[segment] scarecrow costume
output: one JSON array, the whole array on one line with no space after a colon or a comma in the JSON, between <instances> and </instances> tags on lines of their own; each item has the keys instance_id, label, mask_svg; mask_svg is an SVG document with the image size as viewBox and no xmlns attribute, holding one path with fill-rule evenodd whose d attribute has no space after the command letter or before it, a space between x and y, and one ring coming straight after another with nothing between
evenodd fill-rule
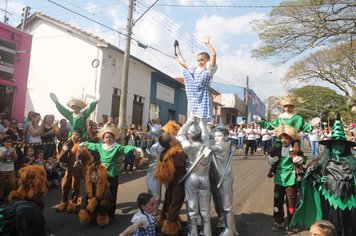
<instances>
[{"instance_id":1,"label":"scarecrow costume","mask_svg":"<svg viewBox=\"0 0 356 236\"><path fill-rule=\"evenodd\" d=\"M292 143L292 147L290 150L290 157L292 161L300 156L304 156L304 153L299 149L299 145L296 145L297 142L299 144L300 137L297 131L294 127L287 125L281 125L275 129L276 137L281 138L281 137L285 132L287 128L288 130L288 135L292 138L293 142ZM271 157L277 157L281 160L281 154L282 144L278 141L272 148L270 154ZM294 163L296 177L298 182L302 181L302 178L304 174L304 171L302 166L296 163ZM277 170L279 163L279 161L278 161L272 165L267 175L267 177L272 178Z\"/></svg>"},{"instance_id":2,"label":"scarecrow costume","mask_svg":"<svg viewBox=\"0 0 356 236\"><path fill-rule=\"evenodd\" d=\"M71 99L67 102L67 106L74 110L75 107L80 108L80 113L76 114L73 112L64 107L61 103L60 104L57 97L53 92L49 95L55 104L59 112L69 121L71 129L68 137L71 137L71 134L73 130L78 129L83 133L82 137L85 141L87 139L86 128L86 124L87 120L92 112L93 112L98 102L97 100L92 102L88 105L84 102L78 99L73 98Z\"/></svg>"},{"instance_id":3,"label":"scarecrow costume","mask_svg":"<svg viewBox=\"0 0 356 236\"><path fill-rule=\"evenodd\" d=\"M339 236L352 236L356 235L356 167L356 158L352 155L351 148L356 146L355 142L347 141L341 120L339 114L334 123L330 140L325 140L318 142L326 147L321 156L313 163L309 166L302 184L303 197L300 205L294 215L291 225L295 225L299 224L308 228L317 220L323 219L331 222L335 227Z\"/></svg>"},{"instance_id":4,"label":"scarecrow costume","mask_svg":"<svg viewBox=\"0 0 356 236\"><path fill-rule=\"evenodd\" d=\"M298 156L293 159L291 157L292 154L291 151L293 139L297 133L296 129L291 126L281 126L280 132L279 136L282 138L281 142L282 144L279 150L280 152L278 156L280 158L272 157L268 157L268 160L271 165L278 163L274 177L274 194L273 215L275 222L272 227L272 231L284 230L284 226L289 224L292 219L296 206L297 200L297 184L295 166L296 163L300 165L305 161L303 156ZM285 225L284 218L284 204L288 205L287 206L287 219L288 223ZM293 227L286 229L290 232L295 232L298 230Z\"/></svg>"},{"instance_id":5,"label":"scarecrow costume","mask_svg":"<svg viewBox=\"0 0 356 236\"><path fill-rule=\"evenodd\" d=\"M179 216L180 210L184 202L185 195L184 188L184 182L178 183L181 178L186 174L186 163L187 157L180 144L176 143L163 149L157 161L157 165L154 176L160 183L164 185L166 189L164 201L158 223L162 225L161 231L168 235L176 235L181 227ZM179 126L173 121L169 121L162 129L170 136L175 136L179 130Z\"/></svg>"},{"instance_id":6,"label":"scarecrow costume","mask_svg":"<svg viewBox=\"0 0 356 236\"><path fill-rule=\"evenodd\" d=\"M275 119L270 122L262 118L259 122L257 122L261 127L270 130L272 130L282 125L288 125L292 126L299 132L301 131L309 133L311 130L312 125L308 123L305 123L303 119L299 114L283 112ZM278 100L277 104L283 107L286 106L291 106L295 107L295 106L300 104L304 102L299 98L294 95L290 94L287 95ZM315 123L319 120L314 118L315 120L311 123Z\"/></svg>"},{"instance_id":7,"label":"scarecrow costume","mask_svg":"<svg viewBox=\"0 0 356 236\"><path fill-rule=\"evenodd\" d=\"M291 113L286 112L281 113L277 118L269 122L262 118L255 116L254 117L255 120L262 128L270 130L276 129L281 126L286 126L286 125L294 127L298 133L300 132L304 132L308 133L312 131L312 126L316 125L320 122L320 118L316 117L312 119L311 123L305 123L303 118L299 114L295 114L292 109ZM292 106L293 108L298 105L303 103L302 99L292 94L288 94L277 101L277 105L284 107L287 106ZM294 140L292 148L292 156L301 156L302 154L300 146L300 138L296 139L292 139ZM280 140L277 140L272 148L272 152L271 156L275 155L275 149L278 154L281 147ZM272 167L268 173L266 177L273 178L275 169ZM302 177L302 174L298 175L298 181L301 181Z\"/></svg>"},{"instance_id":8,"label":"scarecrow costume","mask_svg":"<svg viewBox=\"0 0 356 236\"><path fill-rule=\"evenodd\" d=\"M103 166L105 166L106 170L108 174L108 180L110 184L110 189L112 194L114 198L115 204L110 208L109 215L110 218L114 218L115 214L117 194L119 181L119 172L117 164L118 161L121 156L126 154L131 151L134 151L139 148L134 146L117 144L116 142L110 143L112 144L102 143L82 142L79 146L83 147L87 147L90 151L97 151L100 155L100 160ZM118 136L117 129L114 129L109 126L105 126L99 131L99 137L103 140L106 133L110 133L115 141Z\"/></svg>"}]
</instances>

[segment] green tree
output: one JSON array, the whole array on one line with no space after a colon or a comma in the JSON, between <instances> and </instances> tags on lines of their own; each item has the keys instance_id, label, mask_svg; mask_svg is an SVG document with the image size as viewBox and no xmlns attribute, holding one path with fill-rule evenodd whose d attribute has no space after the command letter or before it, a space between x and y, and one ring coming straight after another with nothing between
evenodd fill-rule
<instances>
[{"instance_id":1,"label":"green tree","mask_svg":"<svg viewBox=\"0 0 356 236\"><path fill-rule=\"evenodd\" d=\"M253 50L253 55L260 58L280 57L282 62L304 53L319 46L332 45L336 43L352 43L356 33L356 0L291 0L283 1L279 6L272 9L268 18L263 20L254 21L252 24L253 29L259 33L262 45Z\"/></svg>"},{"instance_id":2,"label":"green tree","mask_svg":"<svg viewBox=\"0 0 356 236\"><path fill-rule=\"evenodd\" d=\"M340 112L342 117L349 122L352 118L347 105L345 97L341 95L336 93L336 91L326 87L309 85L299 88L290 90L289 92L294 94L301 98L305 102L294 109L297 111L295 112L301 115L307 120L309 120L317 116L321 118L322 120L327 122L329 118L333 119L336 117L336 113Z\"/></svg>"},{"instance_id":3,"label":"green tree","mask_svg":"<svg viewBox=\"0 0 356 236\"><path fill-rule=\"evenodd\" d=\"M291 81L309 82L322 81L327 82L335 86L345 94L350 111L353 106L356 106L356 44L340 44L330 49L318 51L291 66L285 75L282 79L283 82L288 83Z\"/></svg>"},{"instance_id":4,"label":"green tree","mask_svg":"<svg viewBox=\"0 0 356 236\"><path fill-rule=\"evenodd\" d=\"M280 62L284 62L297 56L303 57L309 53L314 53L294 64L283 78L284 82L289 83L290 81L311 82L314 80L325 81L339 88L346 96L349 109L356 111L356 90L355 86L356 82L356 43L353 42L356 34L356 0L285 0L279 6L272 9L268 18L263 20L254 21L252 25L254 30L258 32L262 43L259 47L255 48L252 52L254 56L262 58L273 58Z\"/></svg>"}]
</instances>

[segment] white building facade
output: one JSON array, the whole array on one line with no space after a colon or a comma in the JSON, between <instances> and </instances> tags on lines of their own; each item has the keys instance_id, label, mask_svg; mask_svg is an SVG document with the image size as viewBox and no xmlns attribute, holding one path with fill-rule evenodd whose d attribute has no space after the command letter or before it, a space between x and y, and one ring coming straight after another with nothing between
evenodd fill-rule
<instances>
[{"instance_id":1,"label":"white building facade","mask_svg":"<svg viewBox=\"0 0 356 236\"><path fill-rule=\"evenodd\" d=\"M28 81L28 87L26 96L25 113L32 110L38 112L43 116L47 114L54 114L57 120L62 118L49 96L50 92L54 92L65 107L67 102L71 97L79 98L88 103L100 97L100 101L91 119L99 121L102 114L118 116L124 52L98 37L40 13L35 13L26 21L25 31L33 35L32 48ZM156 70L145 63L131 56L129 67L129 72L126 119L127 123L146 124L149 118L149 103L151 83L151 73Z\"/></svg>"}]
</instances>

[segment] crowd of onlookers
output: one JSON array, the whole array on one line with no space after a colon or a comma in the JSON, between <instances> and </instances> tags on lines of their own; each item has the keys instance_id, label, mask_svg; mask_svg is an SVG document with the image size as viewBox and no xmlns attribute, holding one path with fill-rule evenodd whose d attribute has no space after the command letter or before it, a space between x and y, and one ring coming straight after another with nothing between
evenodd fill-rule
<instances>
[{"instance_id":1,"label":"crowd of onlookers","mask_svg":"<svg viewBox=\"0 0 356 236\"><path fill-rule=\"evenodd\" d=\"M48 185L51 187L59 187L61 179L65 170L65 165L59 162L56 157L62 148L63 143L67 140L70 132L69 122L65 119L56 121L54 115L45 115L42 120L42 115L36 112L30 111L25 119L20 122L16 119L9 119L5 117L1 117L0 122L0 159L3 163L0 166L0 200L4 199L4 188L3 183L8 182L10 190L15 189L15 185L18 172L22 167L30 165L41 165L46 169L47 173ZM103 114L99 123L92 120L88 120L86 129L88 141L93 142L99 142L99 130L105 126L110 126L119 132L117 118ZM145 149L151 142L150 137L147 132L143 132L141 125L132 124L126 131L124 141L126 145L132 145ZM122 174L131 173L137 168L144 168L146 162L142 161L143 156L139 158L132 153L124 156L124 160ZM154 130L161 128L160 119L151 119L147 125L146 130ZM94 152L92 154L100 159L99 154Z\"/></svg>"},{"instance_id":2,"label":"crowd of onlookers","mask_svg":"<svg viewBox=\"0 0 356 236\"><path fill-rule=\"evenodd\" d=\"M7 150L13 150L16 155L16 160L13 160L15 177L19 169L24 166L36 164L44 166L47 171L49 184L55 187L59 186L65 167L57 161L56 156L60 151L64 142L68 139L70 129L69 122L65 119L56 121L54 115L45 115L42 120L41 114L36 112L30 111L24 121L20 122L16 119L9 119L3 116L0 121L0 155ZM235 150L242 149L246 158L250 153L251 157L258 150L262 150L264 155L268 156L271 150L273 144L276 139L274 131L261 128L258 124L248 124L246 128L244 124L241 123L236 125L228 124L229 133L229 137L231 141L231 147ZM161 120L158 118L150 120L144 128L140 125L133 124L129 126L125 132L124 144L140 147L144 150L150 147L152 141L148 132L158 130L162 127ZM323 129L319 126L315 126L310 133L300 133L301 148L309 147L311 152L311 157L317 157L321 151L318 141L331 138L332 129L328 126ZM118 118L116 117L103 114L99 123L88 119L86 132L89 142L100 142L98 135L99 130L105 126L110 126L119 132L118 123ZM131 174L137 168L144 168L146 163L132 153L128 153L123 159L121 174ZM349 141L356 141L355 130L356 132L356 124L344 125L346 136ZM0 186L0 199L3 197L1 191L1 183ZM2 171L0 166L0 178L3 178L1 174ZM4 144L11 143L11 147ZM99 154L93 153L94 157Z\"/></svg>"},{"instance_id":3,"label":"crowd of onlookers","mask_svg":"<svg viewBox=\"0 0 356 236\"><path fill-rule=\"evenodd\" d=\"M246 126L241 123L236 125L228 124L227 127L229 130L229 137L231 141L231 146L236 150L240 149L244 151L246 158L249 153L252 157L257 150L262 150L265 157L269 155L273 144L275 142L276 138L274 130L269 130L261 128L258 124L251 123ZM327 126L323 129L319 126L315 126L310 133L306 133L300 132L300 138L301 148L309 147L311 154L312 158L318 157L323 147L322 145L319 145L319 141L332 138L331 137L332 128ZM348 125L344 125L345 134L348 141L356 142L356 123Z\"/></svg>"}]
</instances>

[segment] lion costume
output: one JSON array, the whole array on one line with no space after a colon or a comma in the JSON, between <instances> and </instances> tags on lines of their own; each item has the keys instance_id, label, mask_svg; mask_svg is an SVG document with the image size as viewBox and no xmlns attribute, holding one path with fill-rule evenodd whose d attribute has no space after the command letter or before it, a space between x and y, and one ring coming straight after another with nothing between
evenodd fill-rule
<instances>
[{"instance_id":1,"label":"lion costume","mask_svg":"<svg viewBox=\"0 0 356 236\"><path fill-rule=\"evenodd\" d=\"M66 211L70 213L75 212L80 208L79 202L80 190L80 183L83 178L83 170L95 159L86 148L79 152L78 147L79 145L70 140L65 142L61 151L59 155L59 161L66 164L67 169L61 183L62 189L62 198L60 203L57 208L58 212ZM81 167L74 167L75 160L81 160ZM71 195L72 199L69 202L69 195L70 191L72 191Z\"/></svg>"},{"instance_id":2,"label":"lion costume","mask_svg":"<svg viewBox=\"0 0 356 236\"><path fill-rule=\"evenodd\" d=\"M97 223L100 227L104 227L105 225L109 224L109 218L108 214L110 209L114 204L114 198L110 190L109 186L108 175L105 167L101 164L96 164L94 163L88 167L85 177L86 193L81 203L81 209L79 212L78 217L81 224L89 218L96 218ZM95 176L95 180L93 182L93 175Z\"/></svg>"},{"instance_id":3,"label":"lion costume","mask_svg":"<svg viewBox=\"0 0 356 236\"><path fill-rule=\"evenodd\" d=\"M157 223L162 226L161 231L162 232L168 235L177 235L181 227L179 215L185 197L184 182L180 183L178 182L186 174L186 164L187 156L179 143L163 147L160 139L160 145L164 148L157 161L157 164L154 176L160 183L165 185L166 189L165 196L162 209L159 217ZM169 121L162 129L165 131L162 136L168 135L173 138L177 133L180 127L174 121Z\"/></svg>"},{"instance_id":4,"label":"lion costume","mask_svg":"<svg viewBox=\"0 0 356 236\"><path fill-rule=\"evenodd\" d=\"M45 170L43 166L37 165L29 165L31 166L24 167L19 170L18 189L10 192L8 198L10 202L21 200L25 200L35 202L43 211L44 207L44 197L47 192L47 175Z\"/></svg>"}]
</instances>

